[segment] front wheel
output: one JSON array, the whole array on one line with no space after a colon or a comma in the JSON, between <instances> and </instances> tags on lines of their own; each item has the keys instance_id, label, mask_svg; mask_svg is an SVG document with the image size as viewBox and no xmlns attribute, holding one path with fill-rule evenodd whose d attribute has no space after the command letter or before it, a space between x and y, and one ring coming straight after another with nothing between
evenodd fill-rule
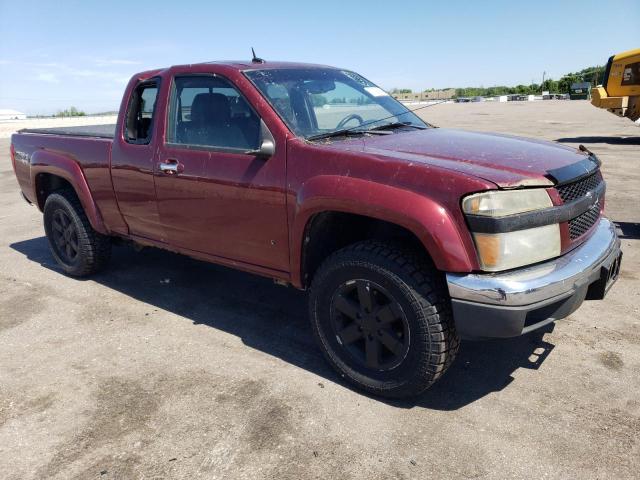
<instances>
[{"instance_id":1,"label":"front wheel","mask_svg":"<svg viewBox=\"0 0 640 480\"><path fill-rule=\"evenodd\" d=\"M356 386L376 395L397 398L414 396L424 391L442 376L454 359L459 346L459 339L452 319L449 302L442 278L426 258L376 241L365 241L347 247L333 254L323 263L313 280L310 295L310 315L313 332L327 359L340 374Z\"/></svg>"},{"instance_id":2,"label":"front wheel","mask_svg":"<svg viewBox=\"0 0 640 480\"><path fill-rule=\"evenodd\" d=\"M111 252L111 239L95 231L92 227L75 192L68 190L63 190L52 193L47 197L44 208L44 225L51 252L57 262L67 274L74 276L86 276L102 270L109 263Z\"/></svg>"}]
</instances>

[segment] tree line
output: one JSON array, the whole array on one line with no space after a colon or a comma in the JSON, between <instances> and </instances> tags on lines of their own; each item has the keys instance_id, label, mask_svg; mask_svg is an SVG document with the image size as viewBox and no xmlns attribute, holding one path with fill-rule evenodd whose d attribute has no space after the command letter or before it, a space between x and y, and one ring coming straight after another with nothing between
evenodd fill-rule
<instances>
[{"instance_id":1,"label":"tree line","mask_svg":"<svg viewBox=\"0 0 640 480\"><path fill-rule=\"evenodd\" d=\"M344 104L367 105L373 103L373 102L370 98L363 96L349 98L343 97L335 97L328 100L324 95L320 94L311 94L311 100L314 107L321 107L327 104Z\"/></svg>"},{"instance_id":2,"label":"tree line","mask_svg":"<svg viewBox=\"0 0 640 480\"><path fill-rule=\"evenodd\" d=\"M557 81L551 78L545 79L542 84L533 83L529 85L478 87L455 88L455 97L495 96L515 94L521 94L525 95L534 94L539 94L543 91L548 91L551 93L569 93L571 84L581 82L587 82L594 86L603 83L605 67L601 66L593 66L573 73L569 73L563 76ZM393 89L391 93L412 93L412 89ZM434 89L424 91L433 91Z\"/></svg>"},{"instance_id":3,"label":"tree line","mask_svg":"<svg viewBox=\"0 0 640 480\"><path fill-rule=\"evenodd\" d=\"M86 115L84 111L79 111L76 107L72 106L68 109L66 109L62 111L58 111L55 115L55 117L71 117L84 116Z\"/></svg>"}]
</instances>

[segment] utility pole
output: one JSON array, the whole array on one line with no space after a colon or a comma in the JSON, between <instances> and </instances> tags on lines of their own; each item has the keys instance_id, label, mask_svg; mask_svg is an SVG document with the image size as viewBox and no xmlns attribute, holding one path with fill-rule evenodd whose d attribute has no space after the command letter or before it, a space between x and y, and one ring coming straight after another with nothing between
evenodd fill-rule
<instances>
[{"instance_id":1,"label":"utility pole","mask_svg":"<svg viewBox=\"0 0 640 480\"><path fill-rule=\"evenodd\" d=\"M546 72L547 71L543 71L542 80L541 88L541 92L545 91L544 90L544 84Z\"/></svg>"}]
</instances>

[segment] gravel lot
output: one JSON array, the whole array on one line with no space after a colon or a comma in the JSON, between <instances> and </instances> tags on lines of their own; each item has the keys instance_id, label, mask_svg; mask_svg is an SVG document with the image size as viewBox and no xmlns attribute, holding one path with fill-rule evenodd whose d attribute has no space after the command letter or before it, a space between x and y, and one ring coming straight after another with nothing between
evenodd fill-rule
<instances>
[{"instance_id":1,"label":"gravel lot","mask_svg":"<svg viewBox=\"0 0 640 480\"><path fill-rule=\"evenodd\" d=\"M426 478L637 478L640 461L640 128L580 101L569 102L444 104L422 110L422 115L436 125L513 133L587 146L600 156L608 183L607 214L620 225L624 254L621 278L604 302L589 302L569 318L542 332L505 341L465 342L455 365L435 387L413 402L387 402L352 391L328 368L312 341L306 318L305 293L276 286L267 280L149 248L138 254L128 247L116 247L111 268L100 276L80 281L61 275L49 253L38 211L21 200L8 157L8 138L0 140L0 455L1 479L271 478L275 479Z\"/></svg>"}]
</instances>

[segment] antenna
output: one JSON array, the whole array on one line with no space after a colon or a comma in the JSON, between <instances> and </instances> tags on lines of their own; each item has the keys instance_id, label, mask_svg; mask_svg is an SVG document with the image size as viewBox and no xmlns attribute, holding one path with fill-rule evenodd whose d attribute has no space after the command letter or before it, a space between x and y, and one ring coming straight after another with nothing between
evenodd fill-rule
<instances>
[{"instance_id":1,"label":"antenna","mask_svg":"<svg viewBox=\"0 0 640 480\"><path fill-rule=\"evenodd\" d=\"M253 47L251 48L252 54L252 63L265 63L265 60L256 56L255 52Z\"/></svg>"}]
</instances>

